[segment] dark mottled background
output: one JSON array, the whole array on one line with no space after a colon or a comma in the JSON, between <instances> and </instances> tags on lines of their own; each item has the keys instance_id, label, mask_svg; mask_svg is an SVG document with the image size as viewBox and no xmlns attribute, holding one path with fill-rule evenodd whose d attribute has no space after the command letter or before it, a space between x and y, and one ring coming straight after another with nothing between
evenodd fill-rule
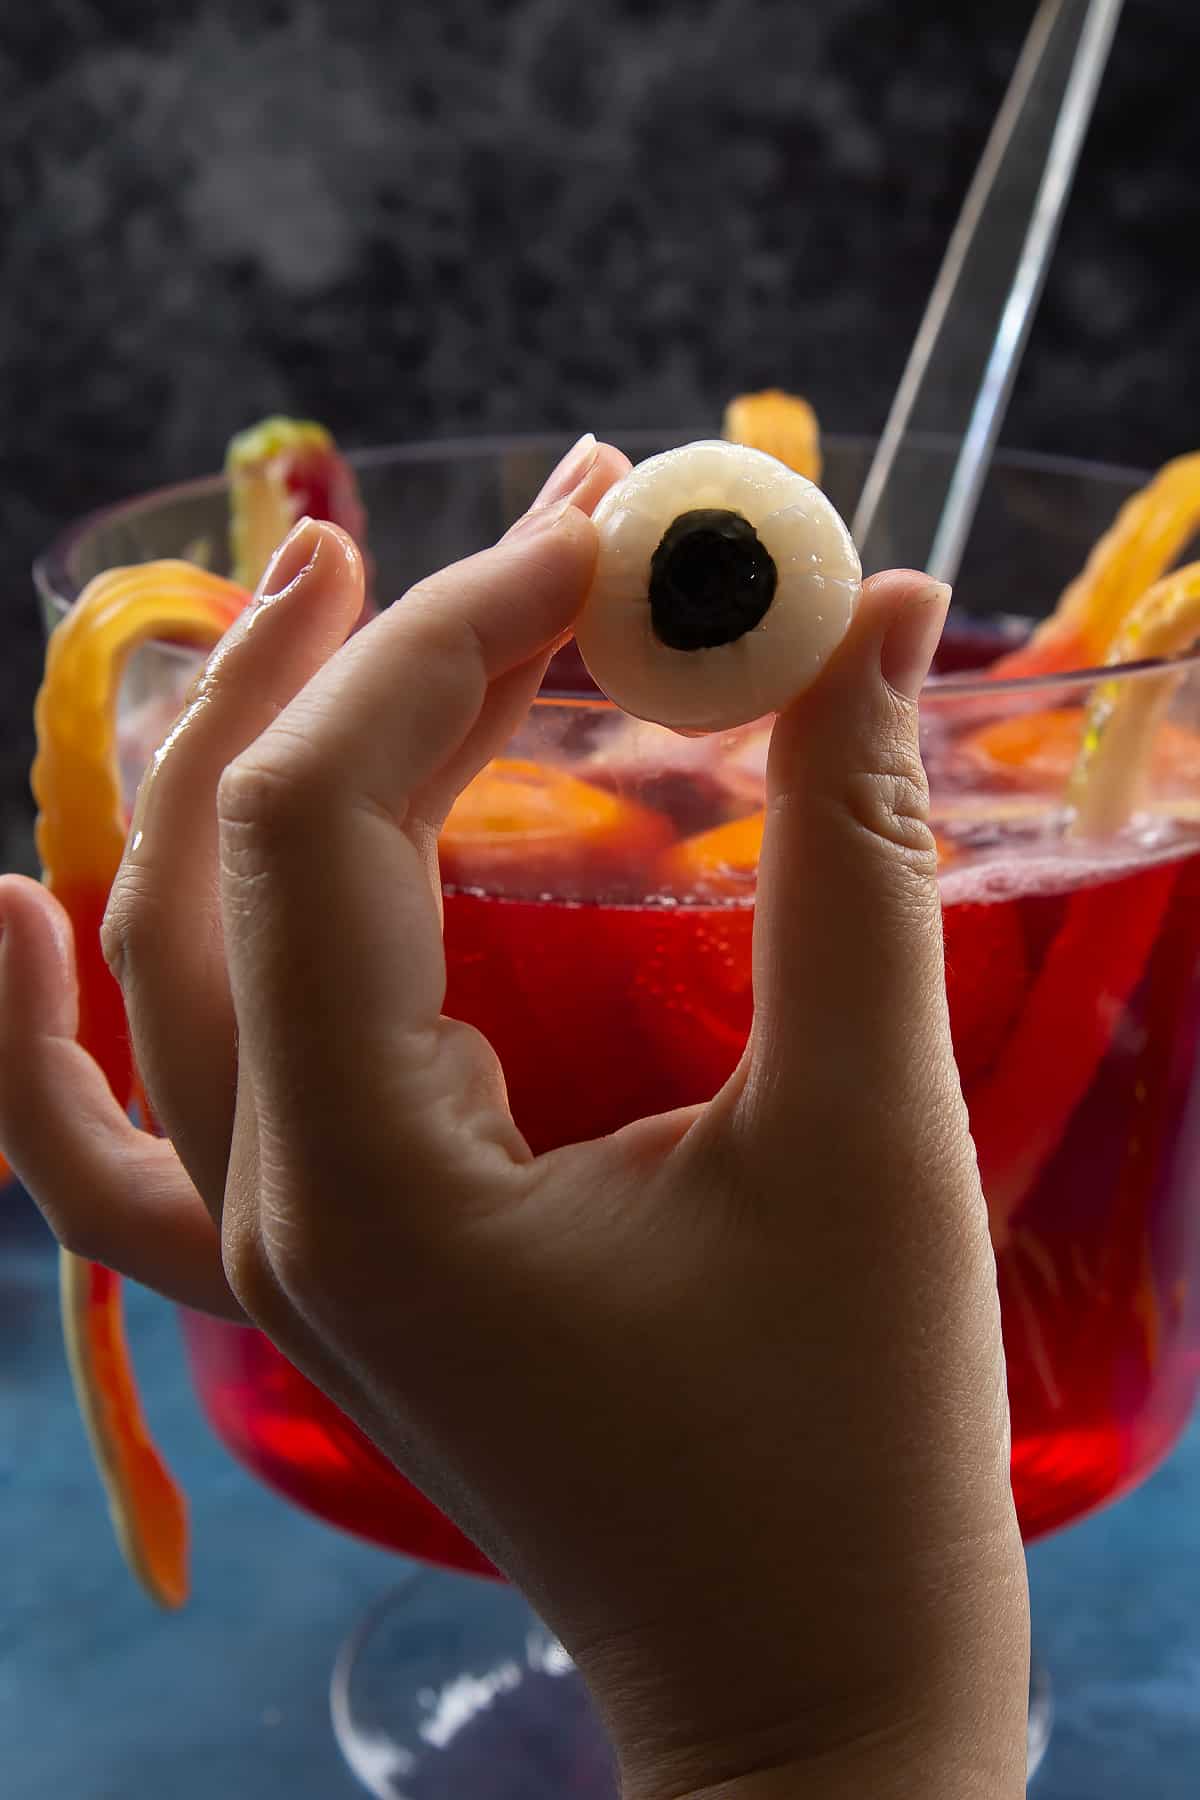
<instances>
[{"instance_id":1,"label":"dark mottled background","mask_svg":"<svg viewBox=\"0 0 1200 1800\"><path fill-rule=\"evenodd\" d=\"M320 415L349 443L500 427L597 427L713 419L731 390L778 381L809 392L829 429L871 430L880 424L967 181L1034 8L1032 0L953 8L938 0L585 0L314 1L220 0L178 11L136 0L41 0L5 7L0 40L0 426L4 630L0 690L0 861L27 859L26 725L39 648L26 571L33 551L76 511L151 483L214 468L233 429L276 407ZM1195 75L1200 34L1197 0L1129 0L1059 252L1005 433L1009 442L1150 464L1200 441L1200 319L1193 291L1198 198Z\"/></svg>"}]
</instances>

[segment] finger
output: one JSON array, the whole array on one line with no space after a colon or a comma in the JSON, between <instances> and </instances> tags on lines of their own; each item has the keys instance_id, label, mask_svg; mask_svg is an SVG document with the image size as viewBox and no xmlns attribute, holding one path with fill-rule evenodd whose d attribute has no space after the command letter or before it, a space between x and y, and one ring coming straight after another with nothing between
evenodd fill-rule
<instances>
[{"instance_id":1,"label":"finger","mask_svg":"<svg viewBox=\"0 0 1200 1800\"><path fill-rule=\"evenodd\" d=\"M896 571L869 580L848 637L823 675L777 722L769 758L767 811L754 942L756 1010L750 1066L759 1101L774 1095L786 1109L797 1083L875 1106L897 1105L925 1088L932 1063L953 1074L947 1014L935 841L928 823L928 797L918 738L917 697L944 625L950 590L916 573Z\"/></svg>"},{"instance_id":2,"label":"finger","mask_svg":"<svg viewBox=\"0 0 1200 1800\"><path fill-rule=\"evenodd\" d=\"M553 651L570 632L564 631L533 658L492 684L475 724L455 756L440 770L436 788L427 785L422 796L422 806L434 829L439 829L455 797L517 728L539 688ZM569 498L573 507L590 515L607 490L632 467L627 457L611 445L600 444L588 433L566 457L549 479L531 509L532 513ZM511 529L515 531L526 523L522 519Z\"/></svg>"},{"instance_id":3,"label":"finger","mask_svg":"<svg viewBox=\"0 0 1200 1800\"><path fill-rule=\"evenodd\" d=\"M79 1255L105 1264L182 1303L228 1317L242 1317L224 1276L215 1228L168 1143L137 1130L118 1104L102 1071L76 1041L78 999L71 925L61 906L40 885L16 875L0 879L0 1145L62 1244Z\"/></svg>"},{"instance_id":4,"label":"finger","mask_svg":"<svg viewBox=\"0 0 1200 1800\"><path fill-rule=\"evenodd\" d=\"M102 935L104 948L122 987L137 1059L152 1106L194 1182L215 1208L223 1188L237 1088L234 1019L225 969L218 904L216 790L224 767L270 723L351 630L363 604L363 571L360 553L339 529L304 520L295 527L268 568L255 603L235 624L215 651L184 714L154 759L140 790L129 842L111 893Z\"/></svg>"},{"instance_id":5,"label":"finger","mask_svg":"<svg viewBox=\"0 0 1200 1800\"><path fill-rule=\"evenodd\" d=\"M598 443L593 434L587 432L563 457L547 479L529 509L535 511L569 498L576 507L590 515L612 483L630 471L630 460L612 445Z\"/></svg>"},{"instance_id":6,"label":"finger","mask_svg":"<svg viewBox=\"0 0 1200 1800\"><path fill-rule=\"evenodd\" d=\"M147 1087L160 1118L205 1193L217 1193L231 1130L235 1087L233 1024L220 937L215 875L215 788L224 767L282 707L312 671L344 639L344 617L359 581L357 558L328 553L317 572L315 527L301 520L264 573L256 605L231 629L208 665L193 702L144 780L130 845L113 889L104 931L105 951L120 970ZM563 459L534 503L542 507L570 492L589 511L613 480L628 470L628 458L587 436ZM536 663L494 697L498 731L511 731L541 677ZM148 1030L153 1020L188 1016L188 1034ZM229 672L239 684L236 708L226 704Z\"/></svg>"},{"instance_id":7,"label":"finger","mask_svg":"<svg viewBox=\"0 0 1200 1800\"><path fill-rule=\"evenodd\" d=\"M480 728L488 699L540 657L576 617L593 571L596 539L588 519L570 504L533 514L499 545L426 581L349 643L227 774L221 787L223 911L242 1056L248 1064L260 1112L272 1114L276 1147L293 1165L334 1178L341 1145L370 1144L384 1118L391 1136L407 1122L425 1134L454 1138L459 1154L486 1140L501 1157L521 1155L493 1056L472 1035L441 1020L445 975L437 897L422 856L429 817L448 804L446 770L460 783L502 746L511 721L504 705Z\"/></svg>"}]
</instances>

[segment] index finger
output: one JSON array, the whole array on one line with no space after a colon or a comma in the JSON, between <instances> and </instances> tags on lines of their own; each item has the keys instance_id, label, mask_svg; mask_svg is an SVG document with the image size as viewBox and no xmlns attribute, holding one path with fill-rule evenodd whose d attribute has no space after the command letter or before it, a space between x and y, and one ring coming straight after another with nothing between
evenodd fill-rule
<instances>
[{"instance_id":1,"label":"index finger","mask_svg":"<svg viewBox=\"0 0 1200 1800\"><path fill-rule=\"evenodd\" d=\"M446 975L432 849L440 815L472 774L503 747L519 708L533 699L548 652L581 607L594 567L596 536L587 516L570 503L531 515L500 544L423 582L346 646L227 773L221 785L222 905L242 1063L249 1072L258 1113L282 1122L290 1159L314 1173L345 1143L371 1143L385 1115L390 1133L403 1117L434 1133L451 1120L461 1141L465 1106L477 1109L473 1123L519 1155L495 1058L441 1018Z\"/></svg>"}]
</instances>

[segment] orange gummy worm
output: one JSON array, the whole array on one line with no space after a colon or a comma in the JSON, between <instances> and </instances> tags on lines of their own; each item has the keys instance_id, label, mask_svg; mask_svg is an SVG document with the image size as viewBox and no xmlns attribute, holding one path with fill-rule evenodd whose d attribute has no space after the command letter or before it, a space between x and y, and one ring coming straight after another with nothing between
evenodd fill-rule
<instances>
[{"instance_id":1,"label":"orange gummy worm","mask_svg":"<svg viewBox=\"0 0 1200 1800\"><path fill-rule=\"evenodd\" d=\"M75 936L80 1003L79 1040L103 1069L119 1102L129 1105L136 1083L120 992L103 962L98 943L98 926L123 852L126 829L116 747L117 696L127 660L139 646L158 639L210 650L250 599L245 589L184 562L162 561L104 572L91 582L50 638L35 714L38 745L31 778L38 811L36 837L45 883L65 907ZM117 1537L130 1567L154 1598L168 1608L181 1606L188 1592L188 1535L186 1502L150 1437L139 1400L121 1316L119 1275L63 1251L61 1255L61 1304L64 1334L75 1392L106 1492Z\"/></svg>"},{"instance_id":2,"label":"orange gummy worm","mask_svg":"<svg viewBox=\"0 0 1200 1800\"><path fill-rule=\"evenodd\" d=\"M989 665L990 675L1006 678L1043 675L1092 666L1109 659L1109 654L1128 613L1154 583L1160 580L1200 526L1200 452L1168 462L1150 482L1124 503L1109 531L1097 541L1081 573L1064 591L1053 614L1032 635L1028 642Z\"/></svg>"}]
</instances>

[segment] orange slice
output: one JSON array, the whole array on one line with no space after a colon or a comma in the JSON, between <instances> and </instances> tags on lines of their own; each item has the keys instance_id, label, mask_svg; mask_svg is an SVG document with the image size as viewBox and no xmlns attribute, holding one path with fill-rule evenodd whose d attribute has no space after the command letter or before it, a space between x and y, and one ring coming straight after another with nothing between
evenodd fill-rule
<instances>
[{"instance_id":1,"label":"orange slice","mask_svg":"<svg viewBox=\"0 0 1200 1800\"><path fill-rule=\"evenodd\" d=\"M963 754L985 774L1041 791L1061 790L1071 776L1083 744L1086 714L1083 708L1062 708L1004 718L979 730L963 741ZM1194 788L1200 783L1200 736L1186 728L1164 721L1156 735L1152 751L1152 769L1157 781Z\"/></svg>"},{"instance_id":2,"label":"orange slice","mask_svg":"<svg viewBox=\"0 0 1200 1800\"><path fill-rule=\"evenodd\" d=\"M668 894L681 899L754 898L766 813L761 810L679 841L658 861L659 882Z\"/></svg>"},{"instance_id":3,"label":"orange slice","mask_svg":"<svg viewBox=\"0 0 1200 1800\"><path fill-rule=\"evenodd\" d=\"M531 896L549 888L558 897L600 897L596 890L614 876L631 880L669 836L670 825L664 816L549 765L521 759L498 759L487 766L456 799L438 840L442 879L459 887L482 887Z\"/></svg>"},{"instance_id":4,"label":"orange slice","mask_svg":"<svg viewBox=\"0 0 1200 1800\"><path fill-rule=\"evenodd\" d=\"M823 465L818 421L814 409L806 400L778 388L737 396L727 406L722 424L722 436L729 441L763 451L815 483L820 483Z\"/></svg>"},{"instance_id":5,"label":"orange slice","mask_svg":"<svg viewBox=\"0 0 1200 1800\"><path fill-rule=\"evenodd\" d=\"M963 755L983 773L1042 788L1061 787L1073 765L1083 733L1083 712L1081 708L1061 708L1032 713L1019 713L988 724L962 740Z\"/></svg>"}]
</instances>

